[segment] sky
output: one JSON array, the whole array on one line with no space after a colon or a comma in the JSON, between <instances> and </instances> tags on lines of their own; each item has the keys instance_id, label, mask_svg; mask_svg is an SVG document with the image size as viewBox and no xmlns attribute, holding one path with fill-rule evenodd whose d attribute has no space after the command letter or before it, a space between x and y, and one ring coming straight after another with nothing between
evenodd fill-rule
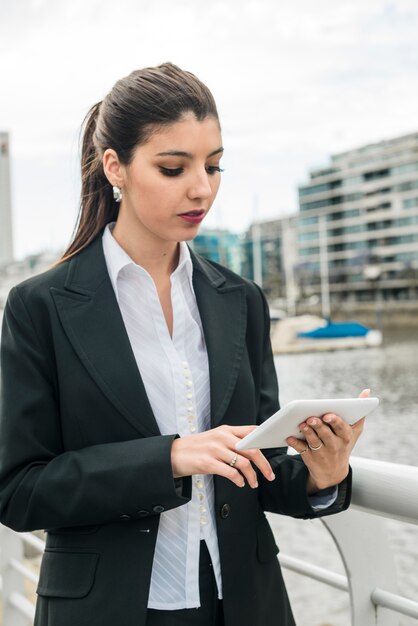
<instances>
[{"instance_id":1,"label":"sky","mask_svg":"<svg viewBox=\"0 0 418 626\"><path fill-rule=\"evenodd\" d=\"M118 79L138 68L171 61L194 73L210 87L216 99L221 120L225 151L221 189L204 226L243 232L253 220L272 219L298 211L297 186L308 180L310 170L327 164L332 154L418 130L418 2L414 0L243 0L71 0L0 0L0 130L10 132L14 244L16 257L66 246L70 240L78 210L79 182L79 130L83 117L92 104L102 99Z\"/></svg>"}]
</instances>

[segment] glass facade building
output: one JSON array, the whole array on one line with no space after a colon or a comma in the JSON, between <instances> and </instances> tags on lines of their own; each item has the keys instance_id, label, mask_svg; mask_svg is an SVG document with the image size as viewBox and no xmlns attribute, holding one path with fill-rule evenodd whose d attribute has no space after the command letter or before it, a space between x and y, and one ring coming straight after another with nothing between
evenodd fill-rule
<instances>
[{"instance_id":1,"label":"glass facade building","mask_svg":"<svg viewBox=\"0 0 418 626\"><path fill-rule=\"evenodd\" d=\"M208 259L228 267L233 271L239 274L242 274L243 258L243 252L241 240L242 238L237 234L224 230L217 229L211 230L202 229L190 244L192 248L197 253Z\"/></svg>"},{"instance_id":2,"label":"glass facade building","mask_svg":"<svg viewBox=\"0 0 418 626\"><path fill-rule=\"evenodd\" d=\"M306 296L318 291L317 285L320 281L320 263L324 256L328 263L331 299L335 302L347 300L373 300L378 290L384 299L418 299L418 132L388 141L384 141L331 157L331 166L310 172L310 181L299 188L299 203L300 211L297 221L298 260L297 269L297 280Z\"/></svg>"}]
</instances>

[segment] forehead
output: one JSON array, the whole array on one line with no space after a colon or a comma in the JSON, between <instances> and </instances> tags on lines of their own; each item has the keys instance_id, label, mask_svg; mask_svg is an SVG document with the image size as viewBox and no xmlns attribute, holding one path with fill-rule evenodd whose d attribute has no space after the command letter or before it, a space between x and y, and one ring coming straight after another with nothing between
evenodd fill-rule
<instances>
[{"instance_id":1,"label":"forehead","mask_svg":"<svg viewBox=\"0 0 418 626\"><path fill-rule=\"evenodd\" d=\"M207 117L200 121L191 113L186 115L180 120L169 125L158 128L150 137L146 143L138 147L138 149L154 155L170 150L182 151L197 155L201 153L208 154L221 147L222 142L221 137L221 133L218 120L212 117Z\"/></svg>"}]
</instances>

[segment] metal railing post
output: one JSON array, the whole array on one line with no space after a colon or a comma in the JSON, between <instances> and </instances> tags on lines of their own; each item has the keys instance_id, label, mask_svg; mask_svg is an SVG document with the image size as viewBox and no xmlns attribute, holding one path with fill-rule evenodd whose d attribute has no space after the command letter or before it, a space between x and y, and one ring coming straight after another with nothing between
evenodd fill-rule
<instances>
[{"instance_id":1,"label":"metal railing post","mask_svg":"<svg viewBox=\"0 0 418 626\"><path fill-rule=\"evenodd\" d=\"M24 597L24 576L10 565L15 560L21 562L23 561L23 542L19 535L0 525L1 557L2 588L3 606L3 624L6 626L27 626L31 623L26 616L22 614L11 600L17 594Z\"/></svg>"},{"instance_id":2,"label":"metal railing post","mask_svg":"<svg viewBox=\"0 0 418 626\"><path fill-rule=\"evenodd\" d=\"M321 520L331 535L338 549L346 571L350 597L351 619L351 626L396 626L399 622L399 618L395 614L375 605L372 600L373 591L377 587L392 591L397 593L397 584L394 560L388 542L385 520L377 516L351 509L337 515L327 517Z\"/></svg>"}]
</instances>

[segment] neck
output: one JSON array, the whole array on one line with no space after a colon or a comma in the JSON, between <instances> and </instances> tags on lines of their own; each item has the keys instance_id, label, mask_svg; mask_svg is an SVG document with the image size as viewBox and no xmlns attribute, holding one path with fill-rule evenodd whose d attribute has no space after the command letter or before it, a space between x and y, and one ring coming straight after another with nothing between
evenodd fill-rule
<instances>
[{"instance_id":1,"label":"neck","mask_svg":"<svg viewBox=\"0 0 418 626\"><path fill-rule=\"evenodd\" d=\"M151 241L147 238L135 236L135 234L125 232L116 224L112 232L113 236L119 244L131 258L134 262L143 268L154 278L161 278L172 274L178 264L180 248L178 242L164 241Z\"/></svg>"}]
</instances>

